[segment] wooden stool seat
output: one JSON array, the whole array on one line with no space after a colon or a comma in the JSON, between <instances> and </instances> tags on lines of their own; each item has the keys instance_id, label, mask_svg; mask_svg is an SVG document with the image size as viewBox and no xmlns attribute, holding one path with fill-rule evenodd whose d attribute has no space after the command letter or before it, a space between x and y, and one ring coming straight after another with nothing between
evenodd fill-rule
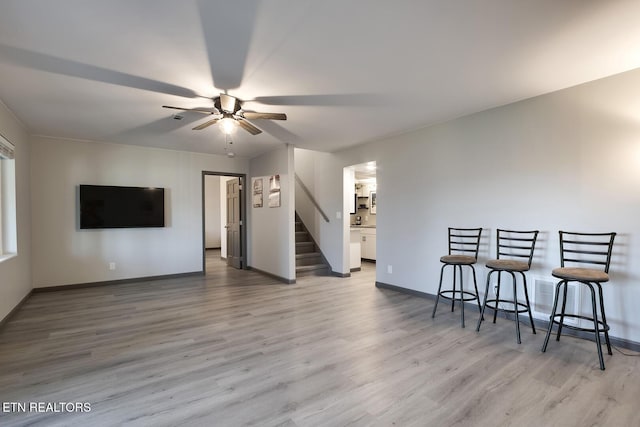
<instances>
[{"instance_id":1,"label":"wooden stool seat","mask_svg":"<svg viewBox=\"0 0 640 427\"><path fill-rule=\"evenodd\" d=\"M530 267L528 263L521 261L505 259L494 259L486 262L486 267L494 270L505 271L517 271L519 272L528 271Z\"/></svg>"},{"instance_id":2,"label":"wooden stool seat","mask_svg":"<svg viewBox=\"0 0 640 427\"><path fill-rule=\"evenodd\" d=\"M556 268L552 270L552 275L557 278L573 281L592 282L605 282L609 281L609 276L605 271L586 268Z\"/></svg>"},{"instance_id":3,"label":"wooden stool seat","mask_svg":"<svg viewBox=\"0 0 640 427\"><path fill-rule=\"evenodd\" d=\"M447 264L458 265L469 265L474 264L478 261L475 257L463 255L445 255L440 258L440 261Z\"/></svg>"}]
</instances>

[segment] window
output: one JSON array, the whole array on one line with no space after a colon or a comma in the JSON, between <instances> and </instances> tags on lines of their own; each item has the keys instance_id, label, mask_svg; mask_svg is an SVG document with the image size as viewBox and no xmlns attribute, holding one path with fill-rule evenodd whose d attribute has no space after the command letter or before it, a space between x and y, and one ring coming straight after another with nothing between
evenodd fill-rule
<instances>
[{"instance_id":1,"label":"window","mask_svg":"<svg viewBox=\"0 0 640 427\"><path fill-rule=\"evenodd\" d=\"M0 135L0 240L1 244L0 249L0 260L7 258L17 253L16 197L15 184L15 171L14 146L7 139Z\"/></svg>"}]
</instances>

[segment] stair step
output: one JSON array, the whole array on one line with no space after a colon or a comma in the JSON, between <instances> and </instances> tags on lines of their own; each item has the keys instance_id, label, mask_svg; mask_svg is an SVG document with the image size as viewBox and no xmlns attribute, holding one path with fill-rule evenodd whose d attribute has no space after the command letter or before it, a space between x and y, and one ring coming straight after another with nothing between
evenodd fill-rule
<instances>
[{"instance_id":1,"label":"stair step","mask_svg":"<svg viewBox=\"0 0 640 427\"><path fill-rule=\"evenodd\" d=\"M296 254L296 267L309 265L316 264L320 264L324 262L324 260L321 253L317 252L310 252L306 253Z\"/></svg>"},{"instance_id":2,"label":"stair step","mask_svg":"<svg viewBox=\"0 0 640 427\"><path fill-rule=\"evenodd\" d=\"M298 242L305 242L310 241L310 237L308 232L306 231L296 231L295 234L295 241Z\"/></svg>"},{"instance_id":3,"label":"stair step","mask_svg":"<svg viewBox=\"0 0 640 427\"><path fill-rule=\"evenodd\" d=\"M297 253L296 255L296 259L309 258L321 256L321 253L316 251L315 252L301 253Z\"/></svg>"},{"instance_id":4,"label":"stair step","mask_svg":"<svg viewBox=\"0 0 640 427\"><path fill-rule=\"evenodd\" d=\"M300 266L296 267L296 276L311 275L329 275L329 266L325 264L311 264L313 265Z\"/></svg>"},{"instance_id":5,"label":"stair step","mask_svg":"<svg viewBox=\"0 0 640 427\"><path fill-rule=\"evenodd\" d=\"M296 254L310 253L315 252L315 246L313 242L309 241L305 242L296 242Z\"/></svg>"},{"instance_id":6,"label":"stair step","mask_svg":"<svg viewBox=\"0 0 640 427\"><path fill-rule=\"evenodd\" d=\"M326 262L322 254L318 249L305 226L296 213L295 222L295 242L296 276L315 275L329 275L331 271L330 267Z\"/></svg>"},{"instance_id":7,"label":"stair step","mask_svg":"<svg viewBox=\"0 0 640 427\"><path fill-rule=\"evenodd\" d=\"M321 269L329 267L325 264L311 264L313 265L309 265L296 267L296 271L308 271Z\"/></svg>"}]
</instances>

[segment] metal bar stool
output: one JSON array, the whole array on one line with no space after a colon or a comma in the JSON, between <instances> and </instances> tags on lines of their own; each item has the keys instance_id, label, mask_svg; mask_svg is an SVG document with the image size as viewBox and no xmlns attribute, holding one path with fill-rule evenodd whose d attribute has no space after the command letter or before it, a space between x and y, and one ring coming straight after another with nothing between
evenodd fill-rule
<instances>
[{"instance_id":1,"label":"metal bar stool","mask_svg":"<svg viewBox=\"0 0 640 427\"><path fill-rule=\"evenodd\" d=\"M533 334L536 334L528 294L525 272L530 269L538 233L538 230L528 231L519 231L498 229L497 234L496 259L487 261L486 267L490 269L487 275L484 300L478 321L476 330L479 332L481 324L484 319L484 313L487 307L494 311L493 322L495 324L498 310L509 313L514 313L515 319L517 344L521 343L519 319L519 313L528 313ZM513 300L500 299L500 291L502 272L510 274L512 278L513 292ZM517 298L517 278L515 272L521 275L526 303L519 302ZM492 274L498 272L498 280L496 286L496 299L489 299L490 278ZM500 307L499 303L513 305L513 308Z\"/></svg>"},{"instance_id":2,"label":"metal bar stool","mask_svg":"<svg viewBox=\"0 0 640 427\"><path fill-rule=\"evenodd\" d=\"M480 302L476 278L475 270L473 266L477 261L480 239L482 228L454 228L448 227L449 240L448 247L448 255L443 256L439 259L443 264L441 268L439 286L433 311L432 318L434 318L440 297L451 300L451 310L453 313L456 298L460 301L461 311L461 326L465 328L464 307L464 302L467 301L477 300L479 310L480 308ZM464 289L462 266L469 266L472 271L475 293ZM448 266L453 266L453 289L449 290L442 290L442 282L444 269ZM460 281L460 289L456 290L456 272L458 272Z\"/></svg>"},{"instance_id":3,"label":"metal bar stool","mask_svg":"<svg viewBox=\"0 0 640 427\"><path fill-rule=\"evenodd\" d=\"M600 333L604 333L608 354L612 355L611 346L608 333L609 327L606 320L601 283L607 282L609 278L608 274L614 239L617 233L580 233L559 231L560 243L561 267L553 270L552 275L557 278L561 279L556 286L554 301L547 332L541 351L545 353L554 323L558 325L556 341L559 341L563 327L579 331L594 332L601 370L605 369L601 345ZM565 314L568 282L577 282L586 286L590 290L592 307L592 317L575 314ZM564 318L583 319L593 322L593 329L564 324ZM565 263L578 264L585 264L593 266L603 266L603 269L599 269L579 267L565 267ZM561 288L563 291L563 298L561 310L557 315L557 307ZM598 307L601 315L601 321L598 317ZM598 298L596 298L596 287L598 291Z\"/></svg>"}]
</instances>

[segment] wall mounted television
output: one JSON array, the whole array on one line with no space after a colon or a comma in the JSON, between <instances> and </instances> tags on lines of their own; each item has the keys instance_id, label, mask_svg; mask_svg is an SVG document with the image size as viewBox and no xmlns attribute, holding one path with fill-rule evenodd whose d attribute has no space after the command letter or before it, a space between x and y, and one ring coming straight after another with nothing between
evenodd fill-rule
<instances>
[{"instance_id":1,"label":"wall mounted television","mask_svg":"<svg viewBox=\"0 0 640 427\"><path fill-rule=\"evenodd\" d=\"M91 185L79 185L80 229L136 228L153 227L165 227L164 188L134 187Z\"/></svg>"}]
</instances>

